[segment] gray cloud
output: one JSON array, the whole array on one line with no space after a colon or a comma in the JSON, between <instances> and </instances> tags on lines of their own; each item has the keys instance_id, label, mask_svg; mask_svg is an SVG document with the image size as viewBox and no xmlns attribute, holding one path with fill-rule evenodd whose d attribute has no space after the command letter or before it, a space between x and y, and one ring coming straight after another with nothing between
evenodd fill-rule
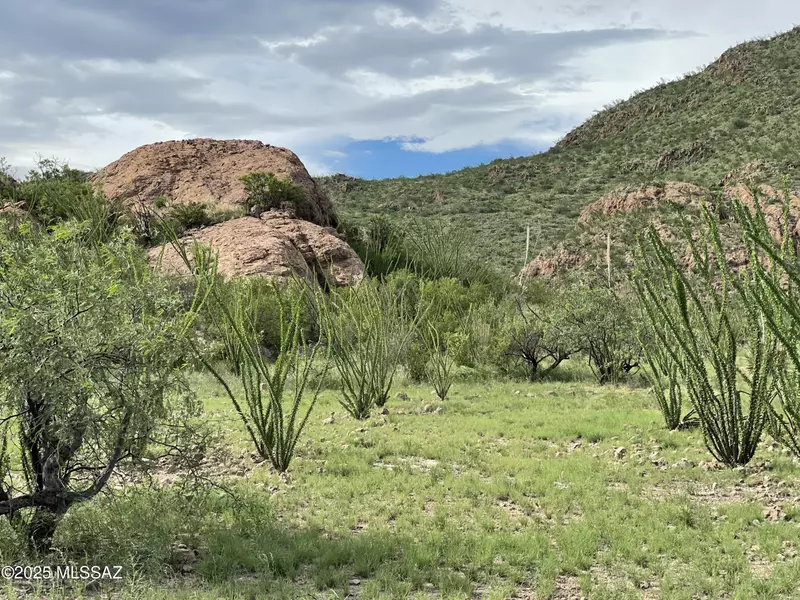
<instances>
[{"instance_id":1,"label":"gray cloud","mask_svg":"<svg viewBox=\"0 0 800 600\"><path fill-rule=\"evenodd\" d=\"M0 26L0 52L7 56L21 53L57 55L61 58L103 58L148 60L190 52L213 52L218 53L252 51L258 47L257 38L282 39L286 37L310 35L325 27L342 23L363 22L377 7L395 8L408 15L423 18L442 5L438 0L295 0L287 2L275 0L140 0L110 3L104 0L37 0L16 3L14 9L4 11Z\"/></svg>"},{"instance_id":2,"label":"gray cloud","mask_svg":"<svg viewBox=\"0 0 800 600\"><path fill-rule=\"evenodd\" d=\"M442 32L433 32L419 25L400 27L383 25L365 29L353 29L340 32L325 41L308 46L296 44L277 46L273 52L315 69L332 74L340 74L350 69L362 68L399 78L424 77L457 71L476 72L489 72L501 78L548 77L563 67L563 62L586 50L613 44L661 39L670 36L682 35L655 29L609 29L555 33L534 33L484 25L469 31L457 26ZM465 58L459 58L457 53L465 54Z\"/></svg>"},{"instance_id":3,"label":"gray cloud","mask_svg":"<svg viewBox=\"0 0 800 600\"><path fill-rule=\"evenodd\" d=\"M124 141L112 123L123 122L142 137L131 137L130 145L154 140L146 136L189 135L224 137L263 136L264 141L304 148L322 157L328 140L369 139L398 136L440 140L429 147L441 150L531 133L533 127L562 126L563 112L541 109L542 96L520 91L533 86L553 94L579 91L594 76L577 68L573 61L592 51L624 44L658 42L691 35L653 26L639 29L608 27L546 33L508 28L508 24L466 26L458 9L442 0L190 0L110 2L103 0L28 0L5 12L0 23L0 155L20 156L41 145L48 149L87 153L103 163L112 161ZM376 9L394 10L403 17L401 26L375 17ZM378 79L365 82L365 73Z\"/></svg>"}]
</instances>

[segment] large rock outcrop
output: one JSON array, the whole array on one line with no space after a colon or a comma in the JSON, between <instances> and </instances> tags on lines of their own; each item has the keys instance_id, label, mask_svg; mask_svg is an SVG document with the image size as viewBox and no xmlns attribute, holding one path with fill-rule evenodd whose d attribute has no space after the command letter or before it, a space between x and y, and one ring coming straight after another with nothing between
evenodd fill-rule
<instances>
[{"instance_id":1,"label":"large rock outcrop","mask_svg":"<svg viewBox=\"0 0 800 600\"><path fill-rule=\"evenodd\" d=\"M764 215L768 231L777 242L782 241L785 193L770 185L757 182L769 174L767 166L759 162L752 162L732 172L721 181L718 192L714 195L694 184L682 182L667 182L662 186L647 186L623 188L611 192L585 207L578 220L578 226L568 244L535 259L522 270L522 278L550 278L576 269L605 267L607 243L610 234L612 258L615 268L631 268L634 262L633 249L636 243L636 234L652 223L663 240L676 252L679 264L693 267L693 256L683 237L680 224L662 210L670 204L679 206L697 224L704 200L719 208L726 214L720 225L720 232L726 259L729 265L736 269L747 266L749 258L736 231L732 206L735 201L753 211L757 205ZM788 232L794 244L800 249L800 192L789 191ZM650 211L638 218L629 216L640 211Z\"/></svg>"},{"instance_id":2,"label":"large rock outcrop","mask_svg":"<svg viewBox=\"0 0 800 600\"><path fill-rule=\"evenodd\" d=\"M683 205L696 204L704 195L704 190L694 184L683 182L667 182L662 186L646 186L614 190L584 208L579 217L579 223L586 223L596 216L601 215L606 217L618 213L625 213L644 208L655 208L661 203L671 202Z\"/></svg>"},{"instance_id":3,"label":"large rock outcrop","mask_svg":"<svg viewBox=\"0 0 800 600\"><path fill-rule=\"evenodd\" d=\"M288 149L264 144L260 141L240 140L189 139L191 140L161 142L139 147L102 169L91 178L92 183L101 187L109 198L120 198L152 207L158 197L166 197L171 204L201 203L226 208L244 205L247 199L245 188L239 180L241 176L254 171L272 172L280 178L288 179L304 188L308 200L305 214L297 215L322 227L336 226L336 218L327 197L317 186L298 157Z\"/></svg>"},{"instance_id":4,"label":"large rock outcrop","mask_svg":"<svg viewBox=\"0 0 800 600\"><path fill-rule=\"evenodd\" d=\"M336 235L335 230L292 217L285 213L270 210L259 218L249 216L231 220L190 232L184 237L184 243L194 241L211 246L218 254L219 273L227 277L255 275L278 280L287 280L298 275L311 277L327 287L353 285L364 277L364 266L355 251ZM154 264L161 260L161 265L165 270L181 273L188 273L186 265L173 247L167 245L163 252L160 247L150 249L150 259Z\"/></svg>"}]
</instances>

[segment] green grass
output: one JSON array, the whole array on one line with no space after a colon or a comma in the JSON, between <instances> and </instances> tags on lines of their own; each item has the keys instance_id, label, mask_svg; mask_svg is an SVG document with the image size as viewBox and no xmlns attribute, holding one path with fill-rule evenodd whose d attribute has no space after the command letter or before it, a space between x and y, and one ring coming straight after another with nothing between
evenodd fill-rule
<instances>
[{"instance_id":1,"label":"green grass","mask_svg":"<svg viewBox=\"0 0 800 600\"><path fill-rule=\"evenodd\" d=\"M312 418L287 480L271 473L266 463L254 464L238 420L214 383L204 376L195 380L212 424L225 433L227 450L216 466L236 497L214 488L191 493L168 487L158 491L121 491L73 510L57 537L62 556L50 561L125 565L125 584L101 586L125 598L346 598L509 598L565 598L564 589L577 589L588 598L792 598L800 581L800 569L791 549L800 545L799 513L791 501L800 494L800 477L790 457L762 447L754 463L769 461L768 469L720 470L703 468L710 458L697 431L668 433L651 399L643 389L593 387L577 380L543 384L458 382L446 403L438 402L429 386L397 385L411 400L391 399L390 414L359 423L343 414L333 390L326 392ZM182 573L170 549L176 541L200 551L190 573ZM0 563L26 560L15 555L0 524ZM42 591L43 597L93 597L79 587ZM765 518L763 510L772 507L784 511L778 520ZM322 423L331 412L337 413L333 424ZM625 457L615 458L615 448L625 447ZM0 595L15 598L9 586Z\"/></svg>"},{"instance_id":2,"label":"green grass","mask_svg":"<svg viewBox=\"0 0 800 600\"><path fill-rule=\"evenodd\" d=\"M749 42L731 49L707 68L637 94L594 115L547 152L534 156L500 160L447 174L380 180L366 180L337 175L318 179L343 218L360 223L379 213L394 219L444 219L474 238L477 254L488 256L504 271L517 272L523 265L527 225L537 233L534 253L550 250L571 231L582 208L612 189L624 185L667 180L688 181L705 187L716 186L729 172L757 158L782 164L796 177L800 153L800 27L769 40Z\"/></svg>"}]
</instances>

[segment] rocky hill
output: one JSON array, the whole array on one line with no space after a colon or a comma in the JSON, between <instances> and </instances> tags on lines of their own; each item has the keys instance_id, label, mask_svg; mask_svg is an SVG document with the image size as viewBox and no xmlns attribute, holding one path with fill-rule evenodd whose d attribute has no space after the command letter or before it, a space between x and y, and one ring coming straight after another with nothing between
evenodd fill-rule
<instances>
[{"instance_id":1,"label":"rocky hill","mask_svg":"<svg viewBox=\"0 0 800 600\"><path fill-rule=\"evenodd\" d=\"M110 198L121 198L151 206L160 198L174 204L203 203L227 210L243 205L247 196L244 186L239 179L242 175L255 171L271 172L278 176L292 181L303 188L308 199L308 214L298 215L322 227L335 227L337 222L327 197L317 186L298 157L288 149L264 144L254 140L220 140L199 138L187 140L162 142L142 146L131 151L93 175L92 182L102 186L104 191Z\"/></svg>"},{"instance_id":2,"label":"rocky hill","mask_svg":"<svg viewBox=\"0 0 800 600\"><path fill-rule=\"evenodd\" d=\"M545 153L523 158L498 160L488 164L451 173L407 179L365 180L339 175L318 179L341 216L357 223L379 213L402 219L440 217L451 221L476 239L477 250L508 272L518 272L523 266L526 226L532 226L538 240L537 252L555 254L559 244L575 237L574 230L585 207L621 187L663 187L668 180L699 186L706 193L722 193L722 180L732 171L754 161L776 166L796 183L800 176L800 27L770 39L750 42L732 48L707 67L673 82L663 83L595 114Z\"/></svg>"},{"instance_id":3,"label":"rocky hill","mask_svg":"<svg viewBox=\"0 0 800 600\"><path fill-rule=\"evenodd\" d=\"M337 218L325 193L319 189L297 156L289 150L249 140L192 139L158 143L139 147L93 175L91 181L111 198L130 203L143 221L152 220L154 213L167 220L177 210L196 209L217 217L184 231L184 239L209 245L218 253L220 273L226 276L257 275L280 280L300 276L311 276L325 286L349 285L363 278L363 263L336 231ZM301 205L290 210L270 211L244 216L247 193L239 177L254 171L272 172L280 179L292 181L303 189L305 198ZM150 250L151 261L173 271L187 271L175 248L157 245Z\"/></svg>"},{"instance_id":4,"label":"rocky hill","mask_svg":"<svg viewBox=\"0 0 800 600\"><path fill-rule=\"evenodd\" d=\"M747 261L732 219L733 211L730 202L735 199L751 209L758 203L765 216L770 232L777 241L782 236L783 202L788 192L790 202L789 233L800 246L800 192L796 181L787 180L780 174L789 169L786 165L755 161L727 174L718 185L705 188L689 183L670 181L650 185L621 186L586 206L581 213L575 226L554 247L546 249L525 267L522 276L550 278L590 272L605 277L609 256L614 273L628 273L633 266L638 234L649 224L653 224L667 244L672 246L684 264L689 264L692 258L682 229L687 224L691 227L702 219L702 210L709 208L719 216L720 234L729 264L735 267L744 265Z\"/></svg>"}]
</instances>

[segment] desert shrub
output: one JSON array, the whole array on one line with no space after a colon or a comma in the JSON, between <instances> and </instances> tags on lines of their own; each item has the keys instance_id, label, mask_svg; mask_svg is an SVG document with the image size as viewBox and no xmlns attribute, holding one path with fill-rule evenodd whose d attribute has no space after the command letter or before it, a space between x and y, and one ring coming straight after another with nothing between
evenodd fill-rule
<instances>
[{"instance_id":1,"label":"desert shrub","mask_svg":"<svg viewBox=\"0 0 800 600\"><path fill-rule=\"evenodd\" d=\"M424 379L424 366L427 362L426 345L421 332L425 331L428 323L433 324L450 349L450 355L458 365L473 367L486 358L477 351L473 343L471 329L467 324L472 309L487 302L492 298L492 291L484 284L463 285L453 278L443 278L436 280L425 280L406 270L397 270L386 277L383 283L390 294L395 296L404 310L404 317L412 320L417 313L423 315L419 333L415 333L403 358L403 362L409 371L409 375L415 382Z\"/></svg>"},{"instance_id":2,"label":"desert shrub","mask_svg":"<svg viewBox=\"0 0 800 600\"><path fill-rule=\"evenodd\" d=\"M183 379L186 349L184 341L190 322L179 298L147 265L143 255L127 236L98 242L90 224L71 221L53 226L51 233L25 224L14 230L0 229L0 410L0 512L25 532L35 550L46 550L60 521L70 508L101 493L116 470L136 460L155 445L181 449L185 425L198 409Z\"/></svg>"},{"instance_id":3,"label":"desert shrub","mask_svg":"<svg viewBox=\"0 0 800 600\"><path fill-rule=\"evenodd\" d=\"M433 324L428 323L422 334L424 340L428 358L425 368L426 379L434 388L437 395L442 401L446 399L455 377L456 371L456 362L452 354L449 345Z\"/></svg>"},{"instance_id":4,"label":"desert shrub","mask_svg":"<svg viewBox=\"0 0 800 600\"><path fill-rule=\"evenodd\" d=\"M278 178L274 173L257 171L244 175L240 178L248 194L248 201L247 212L254 206L263 211L278 209L289 209L295 211L299 216L307 218L308 202L307 195L303 187L289 180Z\"/></svg>"},{"instance_id":5,"label":"desert shrub","mask_svg":"<svg viewBox=\"0 0 800 600\"><path fill-rule=\"evenodd\" d=\"M372 277L383 279L397 271L406 269L408 262L405 249L405 231L393 221L382 215L371 216L363 226L352 226L342 223L341 228L348 242L361 258L367 272Z\"/></svg>"},{"instance_id":6,"label":"desert shrub","mask_svg":"<svg viewBox=\"0 0 800 600\"><path fill-rule=\"evenodd\" d=\"M0 201L5 200L12 200L16 198L18 185L10 173L11 169L5 158L0 157Z\"/></svg>"},{"instance_id":7,"label":"desert shrub","mask_svg":"<svg viewBox=\"0 0 800 600\"><path fill-rule=\"evenodd\" d=\"M545 378L560 365L582 349L582 341L561 305L562 297L554 296L547 302L538 305L525 301L520 295L514 299L515 314L507 324L508 345L503 353L513 360L520 360L525 366L528 378L532 381Z\"/></svg>"},{"instance_id":8,"label":"desert shrub","mask_svg":"<svg viewBox=\"0 0 800 600\"><path fill-rule=\"evenodd\" d=\"M94 190L88 182L86 173L79 171L52 159L42 159L24 181L17 186L17 199L25 203L29 212L40 222L50 226L74 219L87 224L92 240L96 242L103 242L112 238L127 221L129 213L121 201L108 199L102 192Z\"/></svg>"},{"instance_id":9,"label":"desert shrub","mask_svg":"<svg viewBox=\"0 0 800 600\"><path fill-rule=\"evenodd\" d=\"M399 270L409 271L424 280L454 279L467 288L481 283L499 300L510 288L510 282L492 268L489 263L475 256L472 249L474 242L466 232L443 222L415 222L399 224L383 216L373 216L365 224L358 226L342 226L347 240L360 256L371 276L382 279Z\"/></svg>"},{"instance_id":10,"label":"desert shrub","mask_svg":"<svg viewBox=\"0 0 800 600\"><path fill-rule=\"evenodd\" d=\"M382 285L386 287L389 294L394 296L397 300L400 306L406 311L405 316L412 319L419 309L422 282L419 277L407 270L402 269L394 271L382 281Z\"/></svg>"},{"instance_id":11,"label":"desert shrub","mask_svg":"<svg viewBox=\"0 0 800 600\"><path fill-rule=\"evenodd\" d=\"M472 286L476 284L484 284L496 298L502 297L510 288L510 282L490 267L488 263L476 257L472 249L475 243L465 231L440 222L431 222L426 224L414 223L407 230L404 242L408 268L421 277L432 280L451 278L466 286Z\"/></svg>"},{"instance_id":12,"label":"desert shrub","mask_svg":"<svg viewBox=\"0 0 800 600\"><path fill-rule=\"evenodd\" d=\"M511 297L499 302L492 300L471 306L464 323L464 330L468 337L472 362L475 367L485 367L496 370L505 375L514 375L518 371L519 361L508 355L507 351L511 343L511 337L514 325L518 323L515 311L515 303Z\"/></svg>"},{"instance_id":13,"label":"desert shrub","mask_svg":"<svg viewBox=\"0 0 800 600\"><path fill-rule=\"evenodd\" d=\"M169 242L173 234L180 236L188 230L205 227L243 216L244 212L241 207L223 207L194 202L183 204L167 205L165 197L160 196L153 202L153 209L143 206L133 206L126 221L142 244L149 246L162 245Z\"/></svg>"},{"instance_id":14,"label":"desert shrub","mask_svg":"<svg viewBox=\"0 0 800 600\"><path fill-rule=\"evenodd\" d=\"M571 325L578 339L578 344L587 355L589 366L597 382L601 385L608 384L618 385L627 381L631 375L638 370L641 353L641 349L637 336L637 325L638 313L635 309L635 299L623 290L614 290L602 285L574 289L566 306L568 313L567 320Z\"/></svg>"},{"instance_id":15,"label":"desert shrub","mask_svg":"<svg viewBox=\"0 0 800 600\"><path fill-rule=\"evenodd\" d=\"M426 379L428 362L430 357L428 347L419 336L415 336L409 344L404 356L403 362L407 370L408 376L414 383L421 383Z\"/></svg>"},{"instance_id":16,"label":"desert shrub","mask_svg":"<svg viewBox=\"0 0 800 600\"><path fill-rule=\"evenodd\" d=\"M176 204L171 206L167 212L165 218L169 220L173 228L181 233L187 230L208 226L213 222L207 205L203 203L193 202L183 204Z\"/></svg>"},{"instance_id":17,"label":"desert shrub","mask_svg":"<svg viewBox=\"0 0 800 600\"><path fill-rule=\"evenodd\" d=\"M198 345L194 345L196 357L224 389L242 422L258 454L269 461L279 473L288 470L298 441L316 402L325 378L314 370L318 366L326 373L330 362L318 344L308 344L304 333L303 312L307 306L306 294L316 294L310 287L302 293L291 295L282 294L275 283L273 298L278 302L278 347L273 361L263 353L263 332L258 329L259 312L254 309L254 286L236 285L224 290L220 287L215 258L209 249L196 243L190 251L174 238L175 246L197 281L205 301L206 311L224 344L227 364L241 385L241 396L236 392L223 371L216 368Z\"/></svg>"},{"instance_id":18,"label":"desert shrub","mask_svg":"<svg viewBox=\"0 0 800 600\"><path fill-rule=\"evenodd\" d=\"M730 466L747 464L753 457L769 415L774 386L772 372L775 356L775 340L759 310L760 283L746 271L741 277L733 272L727 263L714 216L706 211L704 224L699 232L699 241L688 232L684 235L692 254L694 268L690 273L679 266L672 252L652 226L640 242L635 279L637 293L657 339L679 367L686 389L699 418L707 448L718 461ZM730 299L739 293L747 322L747 346L741 350L730 314ZM745 365L739 365L740 353L745 353Z\"/></svg>"},{"instance_id":19,"label":"desert shrub","mask_svg":"<svg viewBox=\"0 0 800 600\"><path fill-rule=\"evenodd\" d=\"M320 303L319 314L322 334L329 345L341 379L342 393L341 403L344 409L356 419L366 419L374 406L382 406L386 403L397 367L416 326L416 318L409 320L406 316L407 311L389 289L373 281L364 281L355 287L334 292Z\"/></svg>"}]
</instances>

